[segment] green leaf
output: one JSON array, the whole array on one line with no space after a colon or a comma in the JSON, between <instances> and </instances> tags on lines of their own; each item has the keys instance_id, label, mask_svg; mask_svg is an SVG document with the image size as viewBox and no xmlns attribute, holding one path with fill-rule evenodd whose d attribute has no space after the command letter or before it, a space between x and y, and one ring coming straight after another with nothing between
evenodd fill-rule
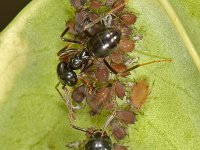
<instances>
[{"instance_id":1,"label":"green leaf","mask_svg":"<svg viewBox=\"0 0 200 150\"><path fill-rule=\"evenodd\" d=\"M140 56L141 63L162 58L172 58L174 62L168 63L159 63L139 68L133 72L132 78L146 77L151 83L155 81L154 86L151 86L151 93L146 104L142 109L142 113L137 116L137 121L135 125L129 126L129 135L125 140L124 145L128 145L130 150L135 149L140 150L151 149L164 150L175 149L196 150L200 149L200 104L199 100L200 96L200 79L199 72L195 63L198 64L199 60L200 47L199 43L200 23L200 2L196 0L184 0L180 1L176 0L165 1L147 0L135 0L129 2L129 8L139 13L139 15L136 27L143 35L144 39L137 44L137 50L134 55ZM56 53L66 44L59 39L60 33L65 29L65 21L73 17L73 10L70 6L68 1L64 0L42 0L44 1L35 0L30 3L12 22L1 34L0 39L0 116L0 144L2 150L53 149L57 150L66 149L65 144L74 141L82 140L85 138L83 134L70 128L67 121L67 111L54 88L57 81L56 71L57 59ZM77 115L78 120L76 124L83 127L90 127L92 126L101 127L106 120L105 116L94 118L89 116L85 110L81 110ZM193 48L191 53L190 46L184 39L184 35L179 31L180 25L187 32L186 36L191 42ZM181 24L176 24L177 18ZM172 16L169 12L176 12ZM172 6L170 10L167 5Z\"/></svg>"}]
</instances>

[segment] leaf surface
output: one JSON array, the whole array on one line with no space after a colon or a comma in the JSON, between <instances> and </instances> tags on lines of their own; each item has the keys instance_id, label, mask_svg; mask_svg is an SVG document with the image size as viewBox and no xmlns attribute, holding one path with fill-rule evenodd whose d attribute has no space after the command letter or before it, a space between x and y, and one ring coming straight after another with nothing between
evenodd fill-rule
<instances>
[{"instance_id":1,"label":"leaf surface","mask_svg":"<svg viewBox=\"0 0 200 150\"><path fill-rule=\"evenodd\" d=\"M67 143L84 139L84 135L78 131L74 131L68 126L67 117L67 110L55 90L54 87L57 82L56 69L57 62L56 52L66 45L59 39L60 33L64 30L66 21L73 17L73 11L68 1L62 0L58 1L52 0L35 0L30 3L12 22L1 34L0 39L0 115L0 141L1 149L6 150L14 149L16 150L39 149L64 150ZM144 38L137 45L137 50L132 54L140 57L140 62L146 62L152 60L164 58L172 58L174 62L168 63L159 63L139 68L132 73L131 79L146 77L152 84L155 80L154 86L151 86L151 93L146 104L142 109L142 113L138 115L136 124L128 128L129 135L123 144L128 145L130 150L134 149L141 150L149 149L156 150L191 149L196 150L200 149L200 101L200 79L199 72L185 44L182 40L182 36L174 25L170 15L166 11L160 1L152 0L135 0L128 3L129 8L138 13L138 20L135 28L140 31ZM198 55L200 52L199 38L200 16L199 10L200 8L199 1L195 0L186 1L170 0L169 2L174 9L180 21L187 33ZM105 116L94 118L87 115L86 110L78 112L78 117L77 125L84 127L88 127L92 126L101 127L106 120Z\"/></svg>"}]
</instances>

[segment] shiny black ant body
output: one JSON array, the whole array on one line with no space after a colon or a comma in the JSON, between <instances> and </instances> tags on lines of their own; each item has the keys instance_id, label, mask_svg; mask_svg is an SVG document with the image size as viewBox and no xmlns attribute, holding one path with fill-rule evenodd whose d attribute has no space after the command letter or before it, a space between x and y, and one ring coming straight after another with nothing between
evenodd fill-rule
<instances>
[{"instance_id":1,"label":"shiny black ant body","mask_svg":"<svg viewBox=\"0 0 200 150\"><path fill-rule=\"evenodd\" d=\"M120 36L121 36L120 32L114 29L110 28L111 29L105 29L105 31L98 33L89 39L87 43L87 48L83 49L80 53L76 54L72 57L70 58L68 62L63 62L65 61L60 62L57 67L57 73L60 81L63 85L74 86L77 84L77 76L75 72L72 70L77 70L82 68L82 66L86 66L91 57L99 58L103 58L109 56L112 51L116 48L120 40Z\"/></svg>"},{"instance_id":2,"label":"shiny black ant body","mask_svg":"<svg viewBox=\"0 0 200 150\"><path fill-rule=\"evenodd\" d=\"M109 64L104 58L110 55L116 48L121 38L121 34L117 29L113 28L108 28L104 27L104 29L100 32L93 35L90 34L89 29L98 22L102 20L103 16L98 18L93 22L88 23L84 28L84 33L85 33L90 36L89 37L88 41L85 43L81 41L74 39L69 39L64 37L65 35L69 30L69 25L60 36L63 41L71 43L82 44L86 47L81 50L77 49L68 49L68 46L64 47L63 49L58 52L58 56L61 58L68 56L69 60L60 62L57 67L57 72L59 80L59 82L56 86L56 89L66 104L69 110L70 122L71 125L73 118L75 118L73 114L73 110L74 108L72 104L71 97L66 87L66 85L73 87L77 84L78 80L78 76L77 75L74 71L75 70L81 69L81 72L85 72L83 71L88 68L93 64L88 64L88 61L93 59L94 58L103 58L105 63L108 67L108 68L112 68ZM61 93L58 89L58 87L60 83L64 86L62 87L64 91L65 97L63 97ZM112 10L106 14L106 16L112 14L114 10L121 8L125 4L121 5L120 5Z\"/></svg>"},{"instance_id":3,"label":"shiny black ant body","mask_svg":"<svg viewBox=\"0 0 200 150\"><path fill-rule=\"evenodd\" d=\"M113 149L113 145L111 139L107 134L104 130L104 132L100 129L96 129L92 131L88 130L75 126L73 126L73 128L87 133L89 135L88 140L86 143L85 142L82 148L84 148L86 150L111 150ZM68 145L69 148L73 148L73 146L69 147L71 146Z\"/></svg>"}]
</instances>

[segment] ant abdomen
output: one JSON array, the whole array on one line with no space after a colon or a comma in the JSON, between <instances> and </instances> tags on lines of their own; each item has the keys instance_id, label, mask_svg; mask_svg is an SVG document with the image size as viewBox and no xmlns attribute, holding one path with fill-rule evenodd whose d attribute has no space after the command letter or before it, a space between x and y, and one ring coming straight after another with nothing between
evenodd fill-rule
<instances>
[{"instance_id":1,"label":"ant abdomen","mask_svg":"<svg viewBox=\"0 0 200 150\"><path fill-rule=\"evenodd\" d=\"M121 33L115 29L109 28L102 32L96 34L91 38L89 40L87 44L88 51L92 54L90 55L92 55L97 58L101 58L109 56L116 48L119 43L121 37Z\"/></svg>"},{"instance_id":2,"label":"ant abdomen","mask_svg":"<svg viewBox=\"0 0 200 150\"><path fill-rule=\"evenodd\" d=\"M58 77L60 81L61 84L71 86L71 87L76 85L77 83L77 79L78 81L76 73L71 69L69 68L68 63L64 62L60 62L57 67L57 71Z\"/></svg>"}]
</instances>

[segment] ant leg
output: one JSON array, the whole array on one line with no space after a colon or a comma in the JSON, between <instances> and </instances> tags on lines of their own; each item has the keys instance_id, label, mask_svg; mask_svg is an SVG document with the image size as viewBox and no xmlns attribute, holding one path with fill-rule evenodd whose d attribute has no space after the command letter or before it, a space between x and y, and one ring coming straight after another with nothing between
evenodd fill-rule
<instances>
[{"instance_id":1,"label":"ant leg","mask_svg":"<svg viewBox=\"0 0 200 150\"><path fill-rule=\"evenodd\" d=\"M92 132L83 128L73 125L71 125L73 129L79 130L80 131L85 132L91 135L94 134Z\"/></svg>"},{"instance_id":2,"label":"ant leg","mask_svg":"<svg viewBox=\"0 0 200 150\"><path fill-rule=\"evenodd\" d=\"M87 61L80 73L84 72L88 69L93 65L93 61L89 64L88 65L88 61Z\"/></svg>"},{"instance_id":3,"label":"ant leg","mask_svg":"<svg viewBox=\"0 0 200 150\"><path fill-rule=\"evenodd\" d=\"M118 72L111 67L113 66L110 66L110 65L107 61L106 59L103 59L104 62L111 72L112 71L116 76L118 73Z\"/></svg>"},{"instance_id":4,"label":"ant leg","mask_svg":"<svg viewBox=\"0 0 200 150\"><path fill-rule=\"evenodd\" d=\"M160 62L171 62L172 60L171 59L157 60L145 63L139 64L136 65L122 72L118 72L112 68L108 62L104 59L104 62L106 65L114 74L119 75L123 75L123 74L131 71L141 66L143 66L155 63Z\"/></svg>"},{"instance_id":5,"label":"ant leg","mask_svg":"<svg viewBox=\"0 0 200 150\"><path fill-rule=\"evenodd\" d=\"M60 82L58 82L55 87L55 88L59 94L66 105L68 109L69 113L69 121L71 126L72 123L74 119L75 121L75 117L73 111L73 107L71 99L69 95L69 93L66 87L64 85L63 87L63 91L64 89L66 99L65 99L58 88L58 87L60 84Z\"/></svg>"},{"instance_id":6,"label":"ant leg","mask_svg":"<svg viewBox=\"0 0 200 150\"><path fill-rule=\"evenodd\" d=\"M60 82L58 82L55 87L55 88L60 96L65 103L65 100L63 96L58 88L60 84Z\"/></svg>"},{"instance_id":7,"label":"ant leg","mask_svg":"<svg viewBox=\"0 0 200 150\"><path fill-rule=\"evenodd\" d=\"M139 64L136 65L128 69L121 73L119 74L121 74L132 71L133 70L141 66L143 66L155 63L160 62L170 62L173 60L169 59L164 59L166 60L155 60L150 62Z\"/></svg>"},{"instance_id":8,"label":"ant leg","mask_svg":"<svg viewBox=\"0 0 200 150\"><path fill-rule=\"evenodd\" d=\"M69 120L71 127L72 125L73 120L75 120L75 116L73 111L73 107L71 97L70 98L69 92L65 86L62 87L63 91L64 89L65 98L66 96L65 103L68 109L69 113Z\"/></svg>"},{"instance_id":9,"label":"ant leg","mask_svg":"<svg viewBox=\"0 0 200 150\"><path fill-rule=\"evenodd\" d=\"M82 44L82 42L78 40L70 39L64 37L65 35L69 30L70 29L68 25L66 28L60 36L61 40L67 42L73 43Z\"/></svg>"},{"instance_id":10,"label":"ant leg","mask_svg":"<svg viewBox=\"0 0 200 150\"><path fill-rule=\"evenodd\" d=\"M71 55L73 55L79 52L80 52L80 50L75 48L66 49L68 48L68 45L66 46L60 50L57 54L58 57L59 55L59 58L63 58L67 57Z\"/></svg>"}]
</instances>

